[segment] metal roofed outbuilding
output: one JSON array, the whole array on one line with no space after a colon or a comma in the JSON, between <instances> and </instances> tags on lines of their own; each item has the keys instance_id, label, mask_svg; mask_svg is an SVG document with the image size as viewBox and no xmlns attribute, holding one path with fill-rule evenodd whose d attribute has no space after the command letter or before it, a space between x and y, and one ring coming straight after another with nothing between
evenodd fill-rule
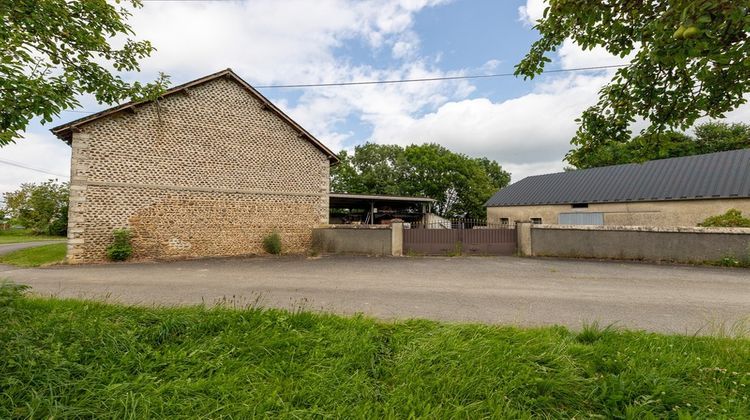
<instances>
[{"instance_id":1,"label":"metal roofed outbuilding","mask_svg":"<svg viewBox=\"0 0 750 420\"><path fill-rule=\"evenodd\" d=\"M737 209L750 216L750 148L731 151L572 171L528 177L499 190L486 203L488 221L509 224L521 221L545 224L586 224L665 227L672 226L696 226L708 217L722 214L731 209Z\"/></svg>"},{"instance_id":2,"label":"metal roofed outbuilding","mask_svg":"<svg viewBox=\"0 0 750 420\"><path fill-rule=\"evenodd\" d=\"M618 165L527 177L500 190L486 202L485 207L557 204L624 202L750 197L750 148L702 155L657 160L640 163Z\"/></svg>"}]
</instances>

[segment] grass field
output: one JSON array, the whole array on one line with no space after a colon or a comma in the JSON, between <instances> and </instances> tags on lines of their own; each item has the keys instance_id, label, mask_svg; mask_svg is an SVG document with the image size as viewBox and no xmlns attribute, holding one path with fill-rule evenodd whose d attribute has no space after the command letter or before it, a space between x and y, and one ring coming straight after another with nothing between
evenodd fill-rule
<instances>
[{"instance_id":1,"label":"grass field","mask_svg":"<svg viewBox=\"0 0 750 420\"><path fill-rule=\"evenodd\" d=\"M66 237L42 235L36 235L30 230L11 229L9 230L0 230L0 244L4 244L24 242L64 239Z\"/></svg>"},{"instance_id":2,"label":"grass field","mask_svg":"<svg viewBox=\"0 0 750 420\"><path fill-rule=\"evenodd\" d=\"M188 417L220 418L279 417L465 418L546 416L551 417L711 417L746 418L750 416L750 339L674 336L609 330L590 327L576 334L563 328L522 329L474 325L452 325L423 321L384 324L367 318L255 309L205 309L200 307L149 309L71 300L23 297L6 285L0 292L0 418L104 417L109 418Z\"/></svg>"},{"instance_id":3,"label":"grass field","mask_svg":"<svg viewBox=\"0 0 750 420\"><path fill-rule=\"evenodd\" d=\"M37 267L43 265L58 263L62 262L66 255L67 246L64 242L57 244L51 244L32 247L11 252L6 254L0 255L0 264L6 264L24 267Z\"/></svg>"}]
</instances>

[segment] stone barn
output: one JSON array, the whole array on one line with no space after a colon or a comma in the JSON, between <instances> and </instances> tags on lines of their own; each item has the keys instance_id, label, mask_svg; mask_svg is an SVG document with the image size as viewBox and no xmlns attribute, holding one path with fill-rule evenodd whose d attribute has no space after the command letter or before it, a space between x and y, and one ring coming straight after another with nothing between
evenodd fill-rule
<instances>
[{"instance_id":1,"label":"stone barn","mask_svg":"<svg viewBox=\"0 0 750 420\"><path fill-rule=\"evenodd\" d=\"M73 263L103 262L115 228L129 228L133 234L134 259L159 259L262 254L262 238L275 230L280 233L285 252L302 253L311 245L312 228L328 222L329 166L339 161L334 153L231 70L227 69L168 90L158 101L130 102L51 129L53 133L72 147L71 183L68 240L68 262Z\"/></svg>"}]
</instances>

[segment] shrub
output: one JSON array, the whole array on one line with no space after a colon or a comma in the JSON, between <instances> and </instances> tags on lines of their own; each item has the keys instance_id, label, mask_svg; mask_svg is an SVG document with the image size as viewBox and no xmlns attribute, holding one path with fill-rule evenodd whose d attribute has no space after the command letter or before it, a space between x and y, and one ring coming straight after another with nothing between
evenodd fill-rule
<instances>
[{"instance_id":1,"label":"shrub","mask_svg":"<svg viewBox=\"0 0 750 420\"><path fill-rule=\"evenodd\" d=\"M123 261L128 259L132 255L131 232L127 229L118 229L113 232L113 242L107 249L107 255L110 260L115 261Z\"/></svg>"},{"instance_id":2,"label":"shrub","mask_svg":"<svg viewBox=\"0 0 750 420\"><path fill-rule=\"evenodd\" d=\"M278 232L274 231L268 235L263 238L263 242L262 244L265 251L270 254L277 255L281 253L282 249L281 238Z\"/></svg>"},{"instance_id":3,"label":"shrub","mask_svg":"<svg viewBox=\"0 0 750 420\"><path fill-rule=\"evenodd\" d=\"M48 234L54 236L67 236L68 218L68 207L66 204L61 210L59 215L49 223L48 229Z\"/></svg>"},{"instance_id":4,"label":"shrub","mask_svg":"<svg viewBox=\"0 0 750 420\"><path fill-rule=\"evenodd\" d=\"M709 217L699 224L699 226L706 227L750 227L750 218L743 217L741 211L736 209L730 209L725 214L716 216Z\"/></svg>"}]
</instances>

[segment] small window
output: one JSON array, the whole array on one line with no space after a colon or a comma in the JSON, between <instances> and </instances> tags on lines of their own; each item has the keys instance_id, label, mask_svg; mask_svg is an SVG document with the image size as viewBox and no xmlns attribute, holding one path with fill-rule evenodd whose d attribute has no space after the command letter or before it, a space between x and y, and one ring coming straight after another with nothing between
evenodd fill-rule
<instances>
[{"instance_id":1,"label":"small window","mask_svg":"<svg viewBox=\"0 0 750 420\"><path fill-rule=\"evenodd\" d=\"M530 219L533 224L542 224L542 218L532 218Z\"/></svg>"},{"instance_id":2,"label":"small window","mask_svg":"<svg viewBox=\"0 0 750 420\"><path fill-rule=\"evenodd\" d=\"M588 203L575 203L570 206L573 208L588 208Z\"/></svg>"},{"instance_id":3,"label":"small window","mask_svg":"<svg viewBox=\"0 0 750 420\"><path fill-rule=\"evenodd\" d=\"M503 225L509 225L509 218L500 218L500 224Z\"/></svg>"}]
</instances>

